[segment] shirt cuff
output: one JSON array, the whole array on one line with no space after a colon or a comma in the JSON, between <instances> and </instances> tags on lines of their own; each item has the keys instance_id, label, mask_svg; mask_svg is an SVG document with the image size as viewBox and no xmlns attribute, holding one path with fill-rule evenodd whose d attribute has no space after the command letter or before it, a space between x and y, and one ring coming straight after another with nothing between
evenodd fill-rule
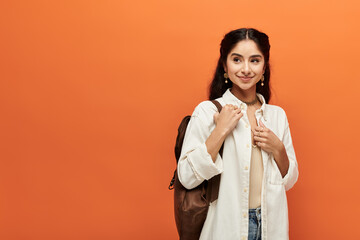
<instances>
[{"instance_id":1,"label":"shirt cuff","mask_svg":"<svg viewBox=\"0 0 360 240\"><path fill-rule=\"evenodd\" d=\"M199 180L204 180L204 179L208 180L210 179L214 176L219 174L223 172L223 161L219 153L217 155L216 160L214 163L211 156L208 152L207 149L205 142L197 148L189 154L187 160L194 173L196 178Z\"/></svg>"},{"instance_id":2,"label":"shirt cuff","mask_svg":"<svg viewBox=\"0 0 360 240\"><path fill-rule=\"evenodd\" d=\"M289 165L288 170L286 174L283 178L283 183L285 187L286 191L290 189L294 184L296 182L297 178L297 174L295 174L295 171L297 171L295 163L295 161L289 158ZM292 178L296 178L296 179L292 179Z\"/></svg>"}]
</instances>

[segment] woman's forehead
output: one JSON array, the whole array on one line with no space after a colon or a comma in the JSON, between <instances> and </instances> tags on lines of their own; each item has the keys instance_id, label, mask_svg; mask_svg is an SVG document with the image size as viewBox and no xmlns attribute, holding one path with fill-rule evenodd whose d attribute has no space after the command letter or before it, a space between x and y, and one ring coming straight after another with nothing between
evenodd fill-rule
<instances>
[{"instance_id":1,"label":"woman's forehead","mask_svg":"<svg viewBox=\"0 0 360 240\"><path fill-rule=\"evenodd\" d=\"M242 40L237 43L230 52L229 54L232 55L230 54L236 53L243 56L262 55L261 51L258 48L256 44L253 40L245 39L247 40Z\"/></svg>"}]
</instances>

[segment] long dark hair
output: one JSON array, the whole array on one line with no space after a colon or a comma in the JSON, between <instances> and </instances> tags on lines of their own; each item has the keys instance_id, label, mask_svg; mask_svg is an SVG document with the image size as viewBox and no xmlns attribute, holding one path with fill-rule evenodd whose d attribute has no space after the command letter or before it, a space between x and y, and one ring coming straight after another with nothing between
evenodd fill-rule
<instances>
[{"instance_id":1,"label":"long dark hair","mask_svg":"<svg viewBox=\"0 0 360 240\"><path fill-rule=\"evenodd\" d=\"M241 29L234 30L226 34L221 42L220 55L213 79L210 85L209 98L211 100L221 97L228 88L232 87L232 82L228 80L228 82L226 85L224 75L225 71L223 67L224 63L226 66L227 57L230 52L235 46L239 41L246 39L250 39L254 41L264 57L265 61L264 86L261 86L261 80L256 85L256 92L263 95L267 103L269 102L271 94L270 87L270 76L269 53L270 47L269 40L267 35L253 28L239 28Z\"/></svg>"}]
</instances>

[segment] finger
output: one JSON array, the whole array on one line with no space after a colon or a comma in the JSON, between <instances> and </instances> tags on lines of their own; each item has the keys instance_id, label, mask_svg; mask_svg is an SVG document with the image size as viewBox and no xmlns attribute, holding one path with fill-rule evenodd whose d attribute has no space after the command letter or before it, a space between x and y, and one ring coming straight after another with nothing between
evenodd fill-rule
<instances>
[{"instance_id":1,"label":"finger","mask_svg":"<svg viewBox=\"0 0 360 240\"><path fill-rule=\"evenodd\" d=\"M253 129L255 129L255 131L263 132L267 131L267 128L265 127L259 126L257 126Z\"/></svg>"},{"instance_id":2,"label":"finger","mask_svg":"<svg viewBox=\"0 0 360 240\"><path fill-rule=\"evenodd\" d=\"M238 119L239 121L243 115L243 113L241 111L240 113L236 115Z\"/></svg>"},{"instance_id":3,"label":"finger","mask_svg":"<svg viewBox=\"0 0 360 240\"><path fill-rule=\"evenodd\" d=\"M258 136L261 131L259 130L261 129L256 129L256 126L254 130L252 130L252 131L254 135Z\"/></svg>"},{"instance_id":4,"label":"finger","mask_svg":"<svg viewBox=\"0 0 360 240\"><path fill-rule=\"evenodd\" d=\"M262 132L258 131L256 132L255 132L254 136L261 137L265 139L269 137L268 133L266 132Z\"/></svg>"},{"instance_id":5,"label":"finger","mask_svg":"<svg viewBox=\"0 0 360 240\"><path fill-rule=\"evenodd\" d=\"M222 108L229 109L230 109L232 105L228 104L227 104Z\"/></svg>"},{"instance_id":6,"label":"finger","mask_svg":"<svg viewBox=\"0 0 360 240\"><path fill-rule=\"evenodd\" d=\"M264 124L261 120L259 121L261 128L262 126L262 131L267 131L265 132L269 131L269 130Z\"/></svg>"},{"instance_id":7,"label":"finger","mask_svg":"<svg viewBox=\"0 0 360 240\"><path fill-rule=\"evenodd\" d=\"M266 142L266 139L262 137L257 136L253 135L255 136L253 137L255 141L264 142Z\"/></svg>"},{"instance_id":8,"label":"finger","mask_svg":"<svg viewBox=\"0 0 360 240\"><path fill-rule=\"evenodd\" d=\"M234 110L235 108L234 109L235 106L231 104L227 104L226 106L225 104L225 108L229 110Z\"/></svg>"},{"instance_id":9,"label":"finger","mask_svg":"<svg viewBox=\"0 0 360 240\"><path fill-rule=\"evenodd\" d=\"M268 149L267 143L259 141L257 141L256 144L260 147L264 149Z\"/></svg>"},{"instance_id":10,"label":"finger","mask_svg":"<svg viewBox=\"0 0 360 240\"><path fill-rule=\"evenodd\" d=\"M256 139L262 142L266 142L268 141L268 137L266 133L259 132L255 132L254 135L254 139Z\"/></svg>"},{"instance_id":11,"label":"finger","mask_svg":"<svg viewBox=\"0 0 360 240\"><path fill-rule=\"evenodd\" d=\"M235 112L236 114L240 114L242 110L240 109L242 108L237 108Z\"/></svg>"}]
</instances>

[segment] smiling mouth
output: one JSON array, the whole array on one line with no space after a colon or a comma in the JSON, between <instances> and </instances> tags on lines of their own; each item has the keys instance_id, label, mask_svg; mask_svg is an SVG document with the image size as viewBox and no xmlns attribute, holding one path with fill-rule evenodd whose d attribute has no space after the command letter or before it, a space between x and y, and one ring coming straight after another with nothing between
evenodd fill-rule
<instances>
[{"instance_id":1,"label":"smiling mouth","mask_svg":"<svg viewBox=\"0 0 360 240\"><path fill-rule=\"evenodd\" d=\"M239 78L244 81L248 81L253 78L251 77L239 77Z\"/></svg>"}]
</instances>

